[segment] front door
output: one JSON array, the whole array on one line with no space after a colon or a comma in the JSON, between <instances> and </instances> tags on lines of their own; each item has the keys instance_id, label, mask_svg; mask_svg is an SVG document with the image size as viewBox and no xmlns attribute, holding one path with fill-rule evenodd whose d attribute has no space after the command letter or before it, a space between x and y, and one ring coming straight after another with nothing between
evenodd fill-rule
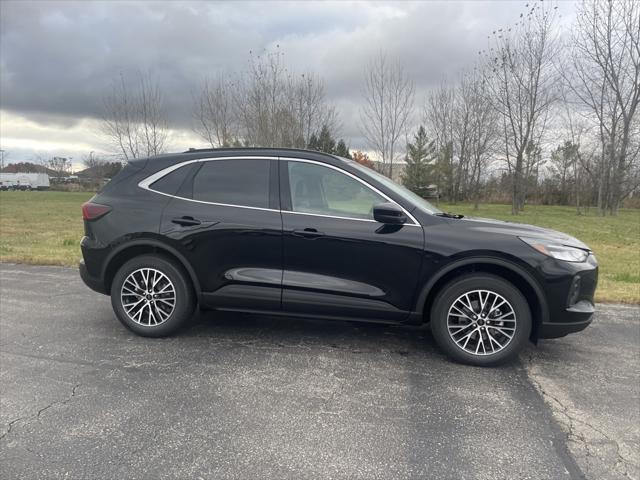
<instances>
[{"instance_id":1,"label":"front door","mask_svg":"<svg viewBox=\"0 0 640 480\"><path fill-rule=\"evenodd\" d=\"M373 220L373 205L391 201L381 193L351 174L339 168L308 160L289 160L280 162L280 178L283 225L283 311L311 315L339 317L376 321L403 321L411 310L421 264L424 239L422 227L411 220L400 226L384 225Z\"/></svg>"}]
</instances>

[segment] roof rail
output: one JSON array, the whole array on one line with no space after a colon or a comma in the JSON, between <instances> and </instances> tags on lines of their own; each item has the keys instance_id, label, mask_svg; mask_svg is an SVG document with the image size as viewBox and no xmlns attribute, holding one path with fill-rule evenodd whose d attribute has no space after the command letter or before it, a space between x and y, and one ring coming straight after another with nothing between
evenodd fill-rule
<instances>
[{"instance_id":1,"label":"roof rail","mask_svg":"<svg viewBox=\"0 0 640 480\"><path fill-rule=\"evenodd\" d=\"M312 153L320 155L329 156L333 157L335 155L327 154L328 153L312 150L299 148L277 147L248 147L240 146L238 147L230 147L208 148L191 148L181 153L188 153L209 152L222 151L255 150L263 150L282 151L301 152Z\"/></svg>"}]
</instances>

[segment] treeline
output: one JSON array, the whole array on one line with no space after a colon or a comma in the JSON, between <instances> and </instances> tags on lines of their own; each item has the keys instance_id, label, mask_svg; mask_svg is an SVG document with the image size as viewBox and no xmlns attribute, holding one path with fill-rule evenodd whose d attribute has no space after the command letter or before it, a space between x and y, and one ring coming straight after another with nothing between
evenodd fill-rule
<instances>
[{"instance_id":1,"label":"treeline","mask_svg":"<svg viewBox=\"0 0 640 480\"><path fill-rule=\"evenodd\" d=\"M515 215L531 200L575 205L578 212L595 205L601 215L615 214L625 198L638 191L640 183L640 122L637 112L640 96L640 1L594 1L580 2L575 22L562 30L557 9L542 2L528 4L516 23L491 32L474 65L447 78L424 99L416 99L414 82L400 63L380 52L363 71L360 129L379 170L395 179L399 176L408 187L424 196L438 195L449 202L494 200L495 196L510 202ZM339 114L326 97L323 79L317 73L293 73L286 68L282 52L276 51L250 56L249 69L208 79L193 100L194 131L213 147L234 145L309 148L349 157L348 141L340 140ZM132 86L121 77L105 100L104 131L124 160L163 152L170 131L160 88L146 75ZM356 152L358 160L373 164L363 152Z\"/></svg>"},{"instance_id":2,"label":"treeline","mask_svg":"<svg viewBox=\"0 0 640 480\"><path fill-rule=\"evenodd\" d=\"M627 0L586 2L578 5L577 20L566 33L559 30L556 9L541 3L532 4L515 25L494 31L489 37L487 47L479 52L478 62L471 69L443 82L439 88L429 94L424 111L424 125L436 152L423 168L431 172L448 201L471 200L477 203L498 181L503 191L509 191L513 214L517 214L531 197L546 203L575 204L577 211L595 204L600 214L615 214L624 199L640 186L639 152L640 148L640 123L637 109L640 97L640 3Z\"/></svg>"}]
</instances>

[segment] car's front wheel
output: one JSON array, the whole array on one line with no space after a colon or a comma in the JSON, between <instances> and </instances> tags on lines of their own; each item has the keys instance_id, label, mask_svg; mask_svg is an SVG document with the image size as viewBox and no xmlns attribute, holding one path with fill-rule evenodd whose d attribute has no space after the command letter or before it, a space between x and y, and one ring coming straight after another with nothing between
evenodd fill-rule
<instances>
[{"instance_id":1,"label":"car's front wheel","mask_svg":"<svg viewBox=\"0 0 640 480\"><path fill-rule=\"evenodd\" d=\"M431 329L438 344L449 356L458 361L469 364L483 366L500 364L516 356L528 339L531 331L531 313L526 299L516 287L502 278L488 274L469 274L451 281L440 291L433 304L431 315Z\"/></svg>"},{"instance_id":2,"label":"car's front wheel","mask_svg":"<svg viewBox=\"0 0 640 480\"><path fill-rule=\"evenodd\" d=\"M112 305L117 317L128 329L142 336L159 337L170 335L182 327L192 316L195 305L193 290L187 276L181 267L164 257L153 255L145 255L128 260L117 272L111 286L111 297Z\"/></svg>"}]
</instances>

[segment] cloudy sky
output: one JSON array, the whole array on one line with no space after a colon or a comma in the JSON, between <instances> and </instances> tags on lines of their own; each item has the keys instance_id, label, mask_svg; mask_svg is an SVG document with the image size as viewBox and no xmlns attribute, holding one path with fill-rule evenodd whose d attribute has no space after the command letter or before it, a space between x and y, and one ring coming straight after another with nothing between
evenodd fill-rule
<instances>
[{"instance_id":1,"label":"cloudy sky","mask_svg":"<svg viewBox=\"0 0 640 480\"><path fill-rule=\"evenodd\" d=\"M447 76L452 76L474 61L491 31L514 23L528 1L468 2L295 2L115 1L103 2L46 0L41 2L1 0L0 5L0 147L8 153L7 162L28 160L35 154L72 156L75 162L90 151L106 152L107 148L97 129L105 93L117 75L131 76L141 71L150 72L163 89L173 135L170 149L180 151L192 146L205 146L191 131L193 99L205 77L246 69L250 51L257 52L279 46L291 71L313 71L324 77L328 98L339 110L342 134L354 148L365 148L358 124L363 68L379 50L401 60L416 84L419 104L427 91ZM571 20L575 7L572 1L558 4L564 20Z\"/></svg>"}]
</instances>

